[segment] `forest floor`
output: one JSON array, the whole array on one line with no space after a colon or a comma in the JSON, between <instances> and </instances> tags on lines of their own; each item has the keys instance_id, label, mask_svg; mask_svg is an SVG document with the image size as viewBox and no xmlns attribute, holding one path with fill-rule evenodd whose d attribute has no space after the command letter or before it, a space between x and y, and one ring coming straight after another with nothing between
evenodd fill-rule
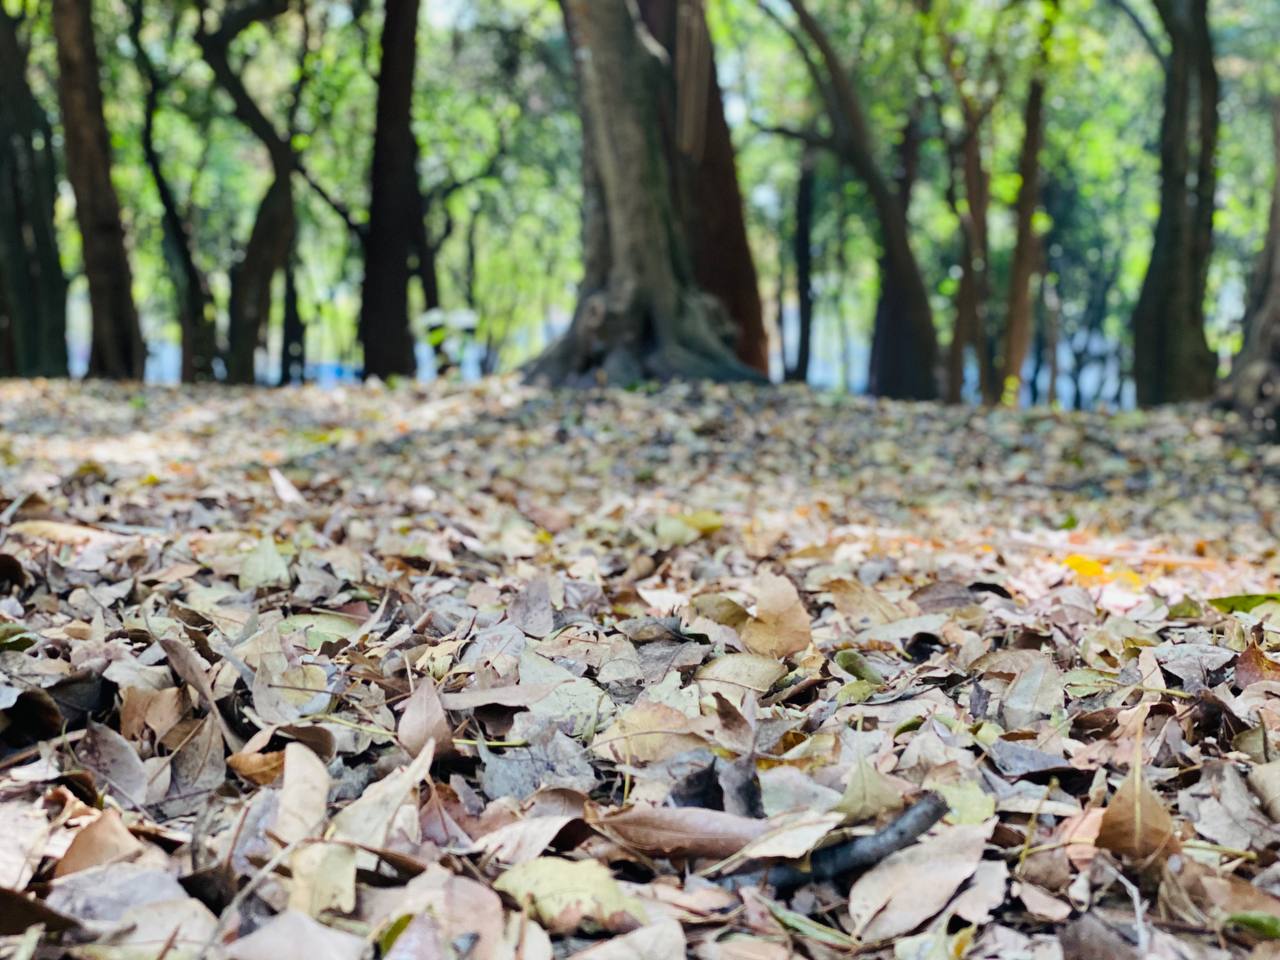
<instances>
[{"instance_id":1,"label":"forest floor","mask_svg":"<svg viewBox=\"0 0 1280 960\"><path fill-rule=\"evenodd\" d=\"M862 955L908 958L1280 957L1280 664L1280 447L1257 445L1201 410L1085 416L882 403L785 388L675 386L652 392L547 393L500 378L469 387L261 391L0 382L0 955L114 958L540 958L764 960Z\"/></svg>"}]
</instances>

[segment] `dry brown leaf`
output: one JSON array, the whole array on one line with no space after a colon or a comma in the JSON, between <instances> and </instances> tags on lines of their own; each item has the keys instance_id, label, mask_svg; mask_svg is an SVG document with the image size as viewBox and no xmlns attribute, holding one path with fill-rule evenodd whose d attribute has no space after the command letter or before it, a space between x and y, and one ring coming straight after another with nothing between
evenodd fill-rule
<instances>
[{"instance_id":1,"label":"dry brown leaf","mask_svg":"<svg viewBox=\"0 0 1280 960\"><path fill-rule=\"evenodd\" d=\"M647 700L638 702L624 712L593 740L591 747L593 753L619 763L636 764L652 763L704 745L706 740L694 730L701 730L701 725L691 720L687 715L668 705Z\"/></svg>"},{"instance_id":2,"label":"dry brown leaf","mask_svg":"<svg viewBox=\"0 0 1280 960\"><path fill-rule=\"evenodd\" d=\"M91 823L77 832L66 852L59 861L54 872L54 877L60 877L93 867L131 858L141 851L144 846L129 831L117 811L108 808Z\"/></svg>"},{"instance_id":3,"label":"dry brown leaf","mask_svg":"<svg viewBox=\"0 0 1280 960\"><path fill-rule=\"evenodd\" d=\"M410 755L417 756L429 741L434 741L441 753L452 752L452 730L436 689L429 677L421 677L413 693L406 702L397 730L398 738Z\"/></svg>"},{"instance_id":4,"label":"dry brown leaf","mask_svg":"<svg viewBox=\"0 0 1280 960\"><path fill-rule=\"evenodd\" d=\"M254 784L264 786L274 783L284 770L285 755L283 751L272 751L260 753L243 751L227 756L227 766L244 779Z\"/></svg>"},{"instance_id":5,"label":"dry brown leaf","mask_svg":"<svg viewBox=\"0 0 1280 960\"><path fill-rule=\"evenodd\" d=\"M859 877L850 891L848 911L855 935L865 942L879 942L908 934L944 909L953 896L977 869L993 827L993 823L947 827L935 835L892 855Z\"/></svg>"},{"instance_id":6,"label":"dry brown leaf","mask_svg":"<svg viewBox=\"0 0 1280 960\"><path fill-rule=\"evenodd\" d=\"M688 807L657 807L649 805L638 805L612 812L604 813L589 808L587 823L626 846L651 856L678 857L727 858L769 830L768 822L718 811Z\"/></svg>"},{"instance_id":7,"label":"dry brown leaf","mask_svg":"<svg viewBox=\"0 0 1280 960\"><path fill-rule=\"evenodd\" d=\"M703 694L720 693L735 703L740 703L747 691L763 695L780 679L786 674L786 667L775 658L752 654L731 654L717 658L700 668L694 675Z\"/></svg>"},{"instance_id":8,"label":"dry brown leaf","mask_svg":"<svg viewBox=\"0 0 1280 960\"><path fill-rule=\"evenodd\" d=\"M739 629L743 644L749 652L769 657L783 658L804 650L810 642L811 634L809 615L795 587L788 578L765 572L758 575L753 584L753 589L757 602L755 615Z\"/></svg>"},{"instance_id":9,"label":"dry brown leaf","mask_svg":"<svg viewBox=\"0 0 1280 960\"><path fill-rule=\"evenodd\" d=\"M1250 644L1240 655L1235 666L1235 681L1238 688L1243 689L1255 683L1267 681L1280 681L1280 664L1268 657L1256 642Z\"/></svg>"},{"instance_id":10,"label":"dry brown leaf","mask_svg":"<svg viewBox=\"0 0 1280 960\"><path fill-rule=\"evenodd\" d=\"M1097 846L1136 861L1147 862L1166 859L1178 850L1172 817L1163 802L1147 783L1140 763L1133 763L1128 775L1104 810L1096 841Z\"/></svg>"}]
</instances>

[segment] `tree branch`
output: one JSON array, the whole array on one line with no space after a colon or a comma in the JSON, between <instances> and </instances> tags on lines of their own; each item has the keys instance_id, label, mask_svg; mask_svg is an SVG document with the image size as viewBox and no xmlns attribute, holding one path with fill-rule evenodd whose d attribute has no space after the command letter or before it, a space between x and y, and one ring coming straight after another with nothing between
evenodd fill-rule
<instances>
[{"instance_id":1,"label":"tree branch","mask_svg":"<svg viewBox=\"0 0 1280 960\"><path fill-rule=\"evenodd\" d=\"M1127 0L1111 0L1113 6L1117 8L1132 24L1138 32L1146 45L1160 64L1167 65L1167 55L1158 42L1143 19Z\"/></svg>"}]
</instances>

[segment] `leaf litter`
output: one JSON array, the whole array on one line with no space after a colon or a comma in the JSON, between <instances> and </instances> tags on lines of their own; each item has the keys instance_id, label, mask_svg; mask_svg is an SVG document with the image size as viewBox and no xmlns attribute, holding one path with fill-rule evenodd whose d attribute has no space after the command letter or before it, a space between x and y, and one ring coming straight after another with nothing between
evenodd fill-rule
<instances>
[{"instance_id":1,"label":"leaf litter","mask_svg":"<svg viewBox=\"0 0 1280 960\"><path fill-rule=\"evenodd\" d=\"M1195 410L1099 416L876 403L797 390L701 386L559 394L496 379L475 386L269 391L0 383L0 933L8 956L514 958L1028 957L1280 957L1280 554L1280 453Z\"/></svg>"}]
</instances>

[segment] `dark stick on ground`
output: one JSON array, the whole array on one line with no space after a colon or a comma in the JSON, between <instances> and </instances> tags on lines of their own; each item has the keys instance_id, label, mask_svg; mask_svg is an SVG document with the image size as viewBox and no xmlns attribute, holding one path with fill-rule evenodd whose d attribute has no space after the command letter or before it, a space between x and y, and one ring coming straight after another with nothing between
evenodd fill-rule
<instances>
[{"instance_id":1,"label":"dark stick on ground","mask_svg":"<svg viewBox=\"0 0 1280 960\"><path fill-rule=\"evenodd\" d=\"M809 869L804 869L788 864L777 864L733 874L719 880L720 885L733 890L748 886L770 885L780 896L808 883L832 880L869 868L912 843L941 819L949 809L947 802L937 793L928 793L883 829L872 835L859 837L818 850L811 855Z\"/></svg>"}]
</instances>

